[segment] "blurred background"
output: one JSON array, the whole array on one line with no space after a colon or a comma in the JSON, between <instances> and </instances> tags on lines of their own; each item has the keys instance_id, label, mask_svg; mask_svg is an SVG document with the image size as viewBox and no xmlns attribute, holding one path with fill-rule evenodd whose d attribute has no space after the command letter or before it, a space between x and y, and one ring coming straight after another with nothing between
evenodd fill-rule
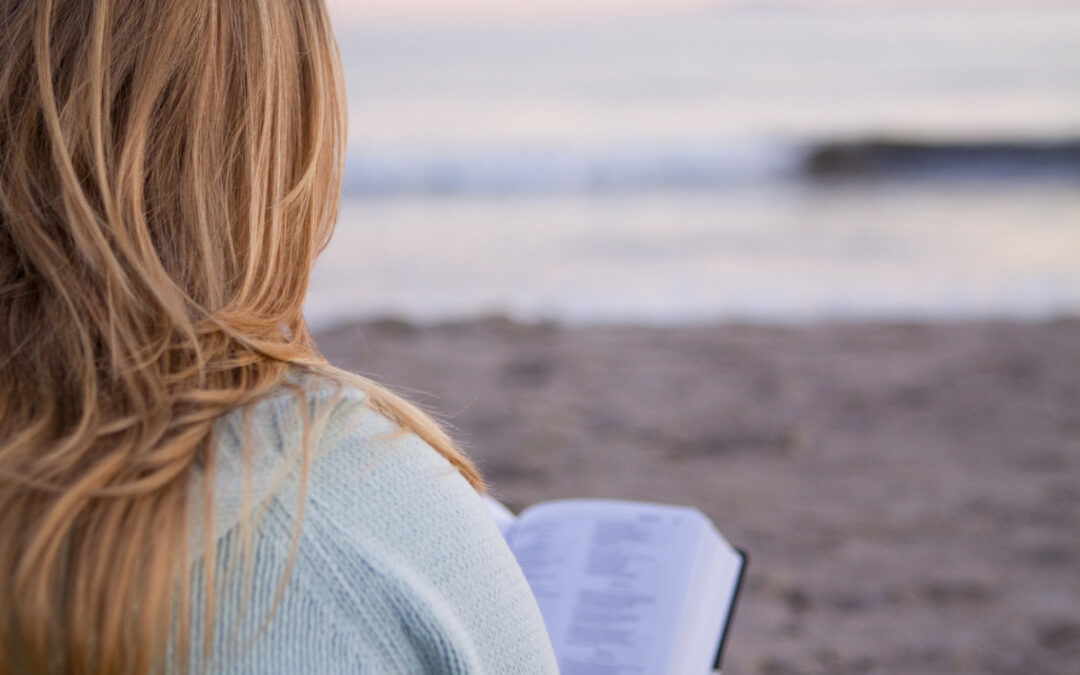
<instances>
[{"instance_id":1,"label":"blurred background","mask_svg":"<svg viewBox=\"0 0 1080 675\"><path fill-rule=\"evenodd\" d=\"M345 68L351 114L345 192L336 236L315 270L306 313L333 362L383 379L447 416L502 498L516 508L555 497L598 496L693 504L753 555L750 582L729 647L728 673L1076 673L1080 650L1080 320L1080 28L1080 2L907 2L643 0L331 0Z\"/></svg>"},{"instance_id":2,"label":"blurred background","mask_svg":"<svg viewBox=\"0 0 1080 675\"><path fill-rule=\"evenodd\" d=\"M492 313L580 322L695 322L719 319L782 321L829 318L1046 317L1080 308L1080 197L1080 3L701 2L670 0L507 5L479 0L335 1L351 111L347 191L337 240L320 265L309 304L309 318L319 327L381 312L426 320Z\"/></svg>"}]
</instances>

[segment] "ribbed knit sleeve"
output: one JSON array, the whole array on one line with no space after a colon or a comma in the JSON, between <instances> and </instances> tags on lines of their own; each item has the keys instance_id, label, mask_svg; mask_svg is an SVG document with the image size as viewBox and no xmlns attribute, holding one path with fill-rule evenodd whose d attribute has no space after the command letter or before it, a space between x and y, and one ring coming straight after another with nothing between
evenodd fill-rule
<instances>
[{"instance_id":1,"label":"ribbed knit sleeve","mask_svg":"<svg viewBox=\"0 0 1080 675\"><path fill-rule=\"evenodd\" d=\"M252 539L251 574L226 572L243 541L238 525L242 464L225 462L217 478L215 511L223 544L217 567L214 644L211 672L248 673L558 673L540 612L522 573L478 495L445 459L414 435L401 432L391 422L363 405L364 394L347 390L342 398L315 390L310 401L312 411L331 405L311 463L295 560L280 598L299 508L299 482L290 447L299 441L298 404L290 394L259 405L248 424L259 446L251 495L262 507ZM233 419L220 435L222 457L241 456L242 423ZM195 638L202 640L205 600L195 590ZM195 562L195 589L205 580L202 562ZM194 664L205 663L196 644L192 646Z\"/></svg>"}]
</instances>

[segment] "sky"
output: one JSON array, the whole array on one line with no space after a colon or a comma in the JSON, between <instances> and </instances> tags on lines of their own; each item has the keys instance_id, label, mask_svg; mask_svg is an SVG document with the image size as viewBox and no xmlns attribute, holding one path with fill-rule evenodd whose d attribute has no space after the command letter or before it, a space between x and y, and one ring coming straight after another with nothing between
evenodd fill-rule
<instances>
[{"instance_id":1,"label":"sky","mask_svg":"<svg viewBox=\"0 0 1080 675\"><path fill-rule=\"evenodd\" d=\"M858 6L870 3L901 5L907 4L937 6L948 4L976 6L988 4L1009 5L1022 5L1026 0L326 0L339 31L368 24L393 24L401 25L469 21L473 19L487 20L505 18L536 18L645 11L654 9L671 10L722 5L783 4L798 5L818 5L822 4ZM1059 4L1067 4L1072 0L1056 0ZM1055 0L1043 0L1043 4L1054 4Z\"/></svg>"},{"instance_id":2,"label":"sky","mask_svg":"<svg viewBox=\"0 0 1080 675\"><path fill-rule=\"evenodd\" d=\"M348 25L370 20L381 21L386 19L397 21L418 18L467 18L473 16L544 16L577 13L590 13L616 9L621 11L654 8L667 8L688 7L716 4L715 0L466 0L327 0L336 21Z\"/></svg>"}]
</instances>

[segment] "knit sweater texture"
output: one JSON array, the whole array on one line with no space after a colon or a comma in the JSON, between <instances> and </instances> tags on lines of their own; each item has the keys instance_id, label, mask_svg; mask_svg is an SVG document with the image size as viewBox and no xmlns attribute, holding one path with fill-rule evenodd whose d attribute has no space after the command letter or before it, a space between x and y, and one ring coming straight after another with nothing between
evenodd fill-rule
<instances>
[{"instance_id":1,"label":"knit sweater texture","mask_svg":"<svg viewBox=\"0 0 1080 675\"><path fill-rule=\"evenodd\" d=\"M282 390L245 412L236 411L220 419L215 432L217 450L210 509L200 496L207 482L197 473L192 508L192 672L251 674L288 673L460 673L481 674L558 673L540 612L521 571L478 494L440 453L365 405L365 394L319 376L303 375L303 394ZM212 638L205 647L207 631L206 558L199 553L207 540L203 522L213 522L212 538L219 550L213 572ZM325 419L313 437L306 489L301 503L303 407L311 417Z\"/></svg>"}]
</instances>

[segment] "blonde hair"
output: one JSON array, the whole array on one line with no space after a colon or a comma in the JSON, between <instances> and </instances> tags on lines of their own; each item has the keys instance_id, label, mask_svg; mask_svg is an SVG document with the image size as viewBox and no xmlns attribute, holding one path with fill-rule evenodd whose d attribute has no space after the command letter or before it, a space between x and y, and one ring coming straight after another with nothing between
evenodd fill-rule
<instances>
[{"instance_id":1,"label":"blonde hair","mask_svg":"<svg viewBox=\"0 0 1080 675\"><path fill-rule=\"evenodd\" d=\"M195 471L214 470L214 421L230 410L249 406L275 388L296 368L327 370L301 314L311 267L332 233L340 188L344 138L344 99L337 53L323 0L0 0L0 377L0 672L146 673L161 668L174 623L187 644L189 503ZM370 404L434 446L479 490L480 476L435 423L404 401L367 380L351 380L366 390Z\"/></svg>"}]
</instances>

